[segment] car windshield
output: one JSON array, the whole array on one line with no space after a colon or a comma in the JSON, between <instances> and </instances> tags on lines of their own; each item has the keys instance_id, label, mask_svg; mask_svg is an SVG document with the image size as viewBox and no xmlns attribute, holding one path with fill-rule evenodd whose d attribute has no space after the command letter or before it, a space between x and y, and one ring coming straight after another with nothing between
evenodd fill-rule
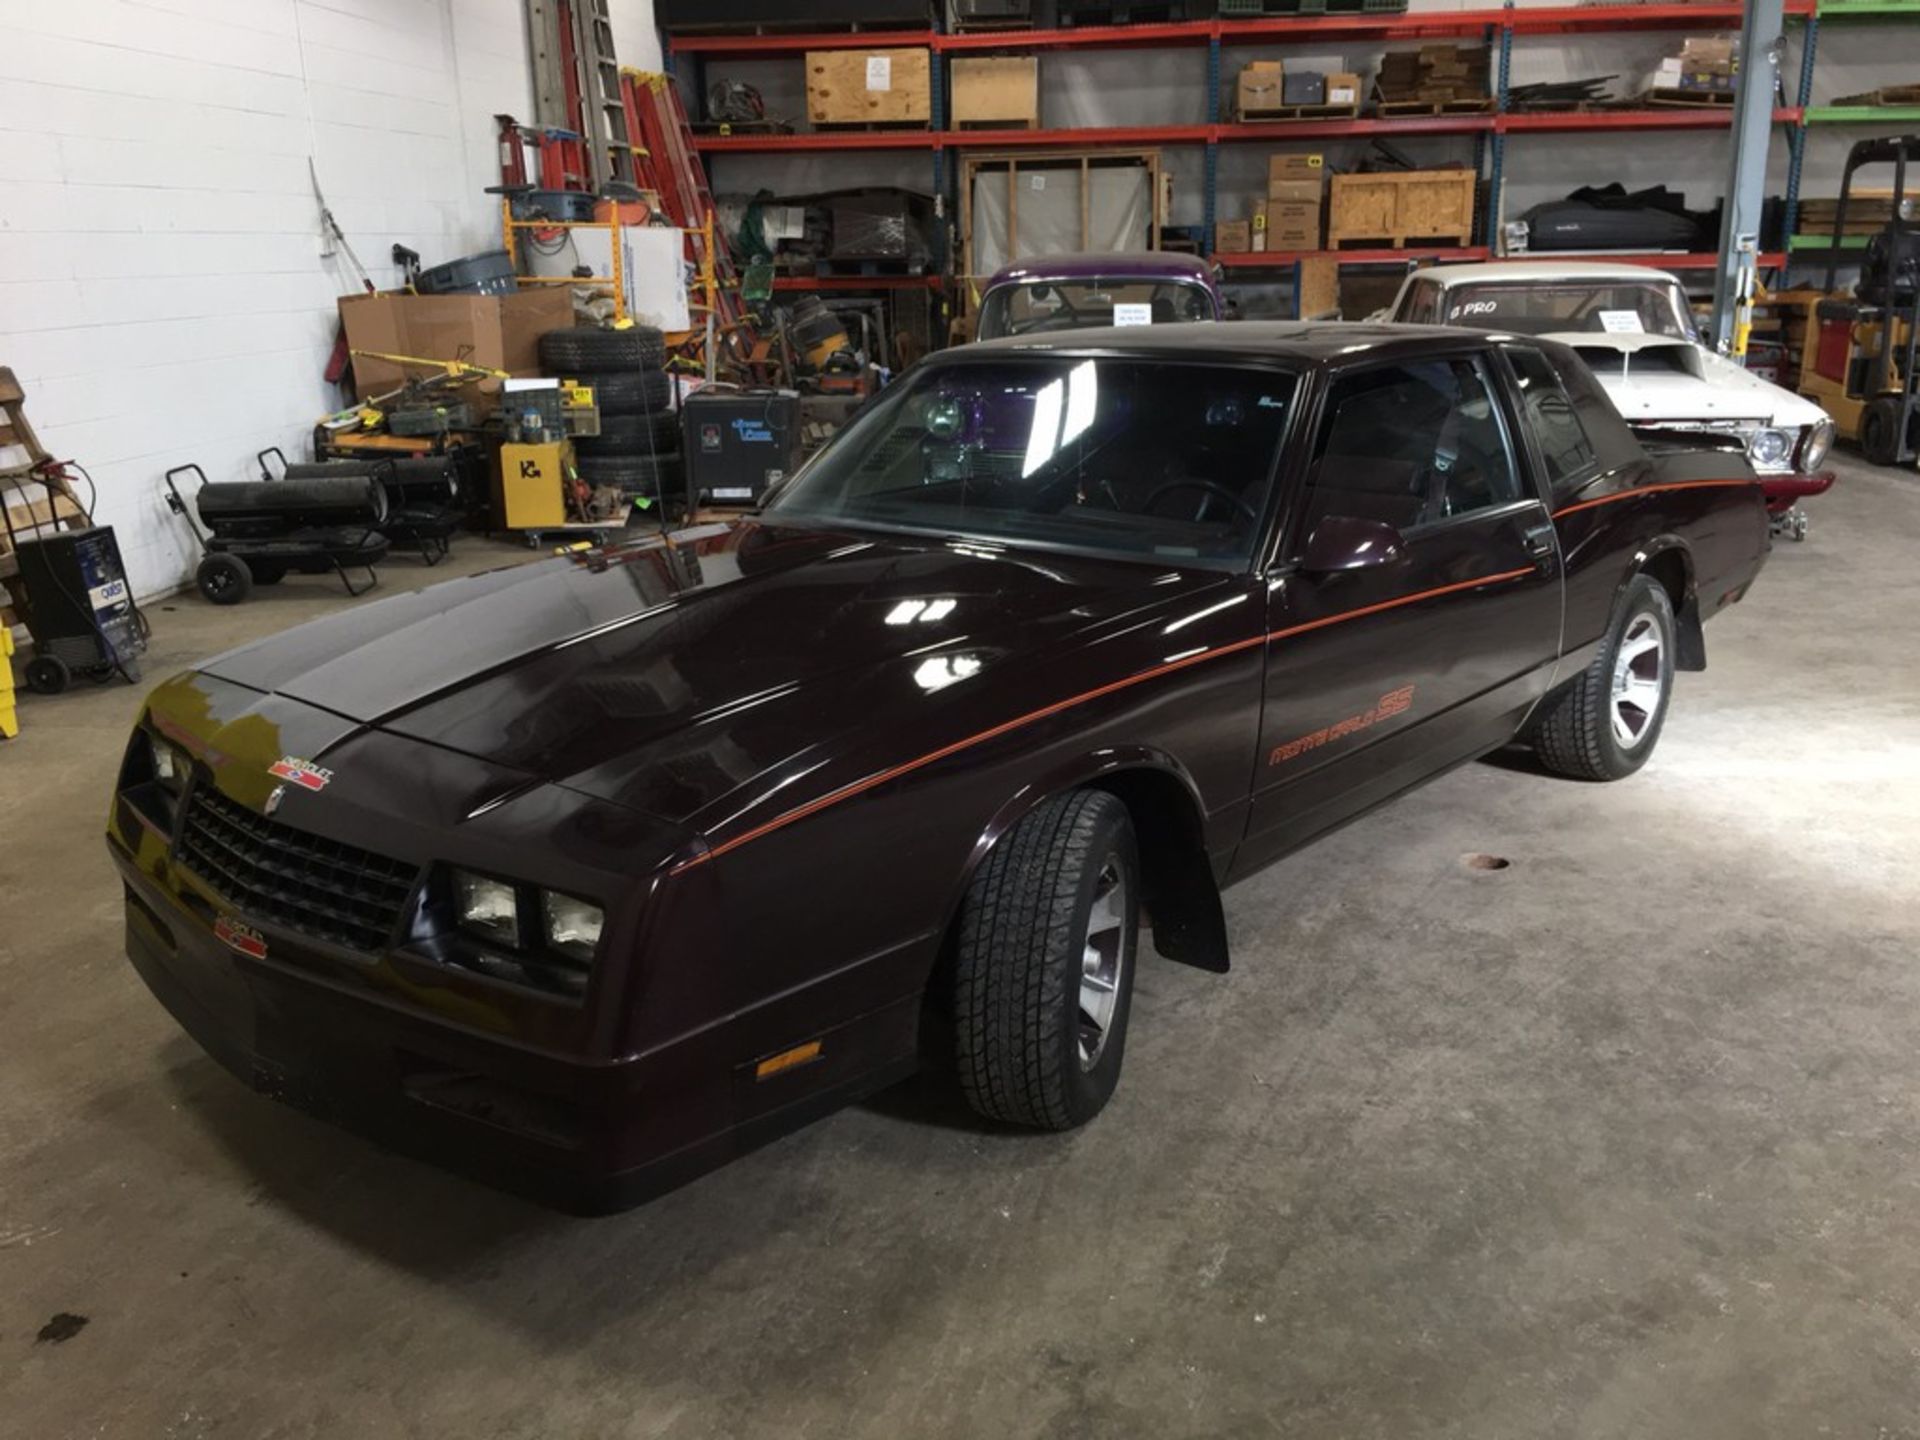
<instances>
[{"instance_id":1,"label":"car windshield","mask_svg":"<svg viewBox=\"0 0 1920 1440\"><path fill-rule=\"evenodd\" d=\"M1296 376L1275 370L1126 358L1087 358L1049 355L935 364L905 377L772 496L765 511L770 518L882 528L1000 543L1057 547L1236 569L1249 559L1265 509L1276 452L1296 389Z\"/></svg>"},{"instance_id":2,"label":"car windshield","mask_svg":"<svg viewBox=\"0 0 1920 1440\"><path fill-rule=\"evenodd\" d=\"M991 289L982 303L976 337L986 339L1089 326L1172 323L1216 319L1211 293L1194 282L1090 279L1001 285Z\"/></svg>"},{"instance_id":3,"label":"car windshield","mask_svg":"<svg viewBox=\"0 0 1920 1440\"><path fill-rule=\"evenodd\" d=\"M1694 340L1683 297L1674 282L1662 280L1544 280L1458 284L1445 288L1440 323L1534 335L1565 332L1640 333Z\"/></svg>"}]
</instances>

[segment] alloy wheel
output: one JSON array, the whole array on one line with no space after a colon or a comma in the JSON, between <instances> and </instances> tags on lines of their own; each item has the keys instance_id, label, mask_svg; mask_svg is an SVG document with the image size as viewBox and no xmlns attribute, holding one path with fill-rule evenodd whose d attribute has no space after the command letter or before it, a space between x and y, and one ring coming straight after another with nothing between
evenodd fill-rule
<instances>
[{"instance_id":1,"label":"alloy wheel","mask_svg":"<svg viewBox=\"0 0 1920 1440\"><path fill-rule=\"evenodd\" d=\"M1091 1070L1104 1052L1116 1010L1136 916L1119 856L1109 855L1101 867L1087 921L1079 988L1078 1053L1082 1070Z\"/></svg>"},{"instance_id":2,"label":"alloy wheel","mask_svg":"<svg viewBox=\"0 0 1920 1440\"><path fill-rule=\"evenodd\" d=\"M1630 620L1623 634L1615 657L1612 681L1610 715L1614 738L1623 750L1634 750L1647 738L1659 713L1666 689L1666 650L1659 622L1650 611L1639 612Z\"/></svg>"}]
</instances>

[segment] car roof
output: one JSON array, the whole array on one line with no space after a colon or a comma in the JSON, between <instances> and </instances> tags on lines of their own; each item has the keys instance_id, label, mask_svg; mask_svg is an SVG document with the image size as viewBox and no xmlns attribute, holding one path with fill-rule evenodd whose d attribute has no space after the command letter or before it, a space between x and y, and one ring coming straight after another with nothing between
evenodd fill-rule
<instances>
[{"instance_id":1,"label":"car roof","mask_svg":"<svg viewBox=\"0 0 1920 1440\"><path fill-rule=\"evenodd\" d=\"M1212 277L1209 263L1189 254L1160 251L1117 251L1113 252L1079 252L1019 259L1000 268L988 279L986 290L1005 283L1024 283L1083 278L1131 277L1207 281Z\"/></svg>"},{"instance_id":2,"label":"car roof","mask_svg":"<svg viewBox=\"0 0 1920 1440\"><path fill-rule=\"evenodd\" d=\"M1493 332L1454 327L1358 322L1298 322L1232 321L1067 329L981 341L942 353L949 356L1099 352L1147 356L1170 355L1241 359L1293 358L1311 364L1336 366L1365 360L1413 357L1438 351L1484 348L1501 337Z\"/></svg>"},{"instance_id":3,"label":"car roof","mask_svg":"<svg viewBox=\"0 0 1920 1440\"><path fill-rule=\"evenodd\" d=\"M1435 280L1444 286L1485 281L1538 280L1676 280L1671 273L1644 265L1591 261L1575 258L1564 260L1542 258L1538 260L1435 266L1415 272L1419 278Z\"/></svg>"}]
</instances>

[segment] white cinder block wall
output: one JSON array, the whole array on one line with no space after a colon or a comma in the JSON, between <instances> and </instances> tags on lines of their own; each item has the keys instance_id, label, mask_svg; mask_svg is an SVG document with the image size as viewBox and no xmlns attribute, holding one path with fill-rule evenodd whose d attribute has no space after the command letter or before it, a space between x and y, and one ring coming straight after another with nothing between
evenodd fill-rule
<instances>
[{"instance_id":1,"label":"white cinder block wall","mask_svg":"<svg viewBox=\"0 0 1920 1440\"><path fill-rule=\"evenodd\" d=\"M344 253L325 259L308 158L351 245L382 288L396 282L390 247L401 242L432 264L496 244L496 201L482 190L498 181L494 113L530 114L530 76L519 0L0 0L0 358L28 387L28 412L49 449L85 464L99 485L98 519L115 525L138 594L153 594L188 580L196 554L185 528L162 504L162 472L194 460L215 480L249 477L255 452L270 444L303 459L313 421L347 400L322 378L335 333L335 296L360 284ZM658 64L649 0L616 0L615 22L636 48L627 63Z\"/></svg>"}]
</instances>

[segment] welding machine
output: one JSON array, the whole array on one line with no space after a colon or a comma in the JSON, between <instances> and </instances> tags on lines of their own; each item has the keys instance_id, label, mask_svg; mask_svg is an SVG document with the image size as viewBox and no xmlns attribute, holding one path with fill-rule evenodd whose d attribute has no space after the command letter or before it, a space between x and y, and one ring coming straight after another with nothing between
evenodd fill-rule
<instances>
[{"instance_id":1,"label":"welding machine","mask_svg":"<svg viewBox=\"0 0 1920 1440\"><path fill-rule=\"evenodd\" d=\"M26 623L36 651L26 670L28 685L38 693L53 694L64 690L75 673L103 681L118 672L131 683L140 678L137 656L146 649L145 632L132 597L111 526L90 526L59 531L39 537L22 537L15 543L19 574L26 598Z\"/></svg>"},{"instance_id":2,"label":"welding machine","mask_svg":"<svg viewBox=\"0 0 1920 1440\"><path fill-rule=\"evenodd\" d=\"M689 509L708 501L719 504L755 504L764 491L791 471L799 459L801 435L798 394L789 390L743 390L711 386L692 393L682 405L682 453L686 470Z\"/></svg>"}]
</instances>

